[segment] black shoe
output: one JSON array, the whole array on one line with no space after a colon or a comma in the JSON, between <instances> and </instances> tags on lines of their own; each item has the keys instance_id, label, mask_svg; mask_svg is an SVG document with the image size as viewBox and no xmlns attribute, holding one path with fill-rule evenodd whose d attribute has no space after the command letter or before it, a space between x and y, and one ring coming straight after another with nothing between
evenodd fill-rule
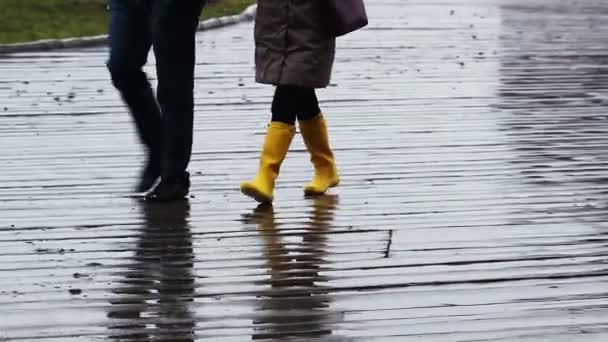
<instances>
[{"instance_id":1,"label":"black shoe","mask_svg":"<svg viewBox=\"0 0 608 342\"><path fill-rule=\"evenodd\" d=\"M160 176L160 164L154 158L150 158L145 167L140 177L139 183L135 186L135 192L139 193L143 193L149 191L155 184Z\"/></svg>"},{"instance_id":2,"label":"black shoe","mask_svg":"<svg viewBox=\"0 0 608 342\"><path fill-rule=\"evenodd\" d=\"M186 171L182 177L171 178L167 179L161 179L161 181L151 192L146 195L146 199L150 200L159 201L172 201L181 200L185 199L189 192L190 184L189 175Z\"/></svg>"}]
</instances>

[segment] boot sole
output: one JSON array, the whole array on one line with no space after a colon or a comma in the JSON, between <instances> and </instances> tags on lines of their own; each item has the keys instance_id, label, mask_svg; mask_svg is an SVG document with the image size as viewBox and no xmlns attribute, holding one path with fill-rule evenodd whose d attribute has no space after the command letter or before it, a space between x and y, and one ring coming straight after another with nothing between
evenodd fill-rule
<instances>
[{"instance_id":1,"label":"boot sole","mask_svg":"<svg viewBox=\"0 0 608 342\"><path fill-rule=\"evenodd\" d=\"M268 204L272 203L273 199L274 198L270 198L267 196L254 189L248 188L241 188L241 192L245 195L249 197L262 204Z\"/></svg>"},{"instance_id":2,"label":"boot sole","mask_svg":"<svg viewBox=\"0 0 608 342\"><path fill-rule=\"evenodd\" d=\"M330 184L326 190L322 192L317 191L310 189L304 189L304 192L305 196L311 196L309 197L320 196L325 195L328 190L337 187L340 183L340 181L337 181L337 182Z\"/></svg>"}]
</instances>

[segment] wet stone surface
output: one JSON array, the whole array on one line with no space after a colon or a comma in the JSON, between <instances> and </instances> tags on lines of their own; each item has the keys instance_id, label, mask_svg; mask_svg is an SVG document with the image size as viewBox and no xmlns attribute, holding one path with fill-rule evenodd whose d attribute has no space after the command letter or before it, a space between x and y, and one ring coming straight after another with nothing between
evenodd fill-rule
<instances>
[{"instance_id":1,"label":"wet stone surface","mask_svg":"<svg viewBox=\"0 0 608 342\"><path fill-rule=\"evenodd\" d=\"M106 48L17 54L0 59L0 341L439 341L605 341L608 336L608 152L608 45L608 3L597 0L464 0L426 1L368 0L372 27L340 40L333 86L321 92L344 184L330 196L313 200L302 197L301 188L312 174L302 141L298 136L281 173L275 207L261 209L238 193L238 182L254 174L273 89L253 83L251 23L200 34L196 94L196 138L192 165L194 198L162 207L127 197L143 157L130 120L105 71Z\"/></svg>"}]
</instances>

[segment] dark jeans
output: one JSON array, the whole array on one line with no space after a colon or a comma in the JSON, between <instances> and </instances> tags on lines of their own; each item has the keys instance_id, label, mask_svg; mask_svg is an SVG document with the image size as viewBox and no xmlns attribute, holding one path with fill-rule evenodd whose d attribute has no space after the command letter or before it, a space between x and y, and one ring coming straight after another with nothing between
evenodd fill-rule
<instances>
[{"instance_id":1,"label":"dark jeans","mask_svg":"<svg viewBox=\"0 0 608 342\"><path fill-rule=\"evenodd\" d=\"M199 15L206 0L111 0L109 34L110 55L108 66L113 83L130 109L142 142L147 146L152 161L156 163L163 179L183 176L188 166L192 152L193 118L194 102L193 98L195 55L195 36ZM151 46L155 55L158 84L156 99L142 67L146 64Z\"/></svg>"},{"instance_id":2,"label":"dark jeans","mask_svg":"<svg viewBox=\"0 0 608 342\"><path fill-rule=\"evenodd\" d=\"M310 88L287 85L280 85L276 87L272 105L272 121L276 121L285 123L291 125L295 124L296 118L301 121L315 118L321 112L314 88Z\"/></svg>"}]
</instances>

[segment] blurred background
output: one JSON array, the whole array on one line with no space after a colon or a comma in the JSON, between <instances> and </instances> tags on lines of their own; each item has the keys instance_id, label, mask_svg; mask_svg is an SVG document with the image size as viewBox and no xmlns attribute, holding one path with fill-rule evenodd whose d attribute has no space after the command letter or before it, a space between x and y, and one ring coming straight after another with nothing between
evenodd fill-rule
<instances>
[{"instance_id":1,"label":"blurred background","mask_svg":"<svg viewBox=\"0 0 608 342\"><path fill-rule=\"evenodd\" d=\"M108 9L109 0L0 0L0 44L22 42L45 39L51 39L97 35L106 33L109 14ZM255 0L208 0L209 5L205 9L201 16L202 19L240 13L244 9L255 2Z\"/></svg>"}]
</instances>

